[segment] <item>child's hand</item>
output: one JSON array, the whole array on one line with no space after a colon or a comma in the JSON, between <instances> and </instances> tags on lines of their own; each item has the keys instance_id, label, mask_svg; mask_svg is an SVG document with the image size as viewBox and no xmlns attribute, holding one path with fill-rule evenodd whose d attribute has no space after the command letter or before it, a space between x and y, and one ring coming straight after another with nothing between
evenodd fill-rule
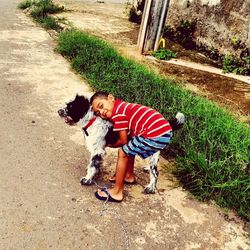
<instances>
[{"instance_id":1,"label":"child's hand","mask_svg":"<svg viewBox=\"0 0 250 250\"><path fill-rule=\"evenodd\" d=\"M128 139L127 132L127 130L121 130L123 131L119 131L119 138L116 143L112 144L106 144L107 147L115 148L120 147L127 143Z\"/></svg>"}]
</instances>

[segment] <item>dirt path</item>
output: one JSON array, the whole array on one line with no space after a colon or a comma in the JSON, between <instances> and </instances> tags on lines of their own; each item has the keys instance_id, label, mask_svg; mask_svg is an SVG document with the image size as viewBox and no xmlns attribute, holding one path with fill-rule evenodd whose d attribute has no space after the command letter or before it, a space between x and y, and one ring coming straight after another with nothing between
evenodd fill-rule
<instances>
[{"instance_id":1,"label":"dirt path","mask_svg":"<svg viewBox=\"0 0 250 250\"><path fill-rule=\"evenodd\" d=\"M83 145L81 132L76 128L65 126L58 117L56 111L61 104L76 93L89 93L89 88L86 83L72 72L68 62L54 52L55 43L48 33L34 23L20 11L16 10L17 0L1 0L0 21L0 70L1 74L0 85L0 103L1 107L0 140L1 169L0 182L0 249L98 249L144 249L249 249L249 241L243 228L243 222L230 212L226 216L220 209L213 205L199 202L181 188L171 175L166 172L171 166L170 162L161 161L162 168L159 179L158 192L154 195L144 195L142 191L149 177L140 170L143 162L137 161L136 173L138 177L138 185L126 187L126 197L122 204L109 204L106 212L103 211L103 204L94 198L95 186L81 187L79 180L85 172L85 167L89 156ZM116 151L108 151L103 170L97 181L101 185L107 184L107 178L114 170Z\"/></svg>"}]
</instances>

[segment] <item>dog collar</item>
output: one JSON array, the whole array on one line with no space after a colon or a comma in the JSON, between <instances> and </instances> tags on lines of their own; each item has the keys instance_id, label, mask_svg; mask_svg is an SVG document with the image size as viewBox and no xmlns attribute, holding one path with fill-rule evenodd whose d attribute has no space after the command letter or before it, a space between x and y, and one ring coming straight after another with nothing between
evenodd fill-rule
<instances>
[{"instance_id":1,"label":"dog collar","mask_svg":"<svg viewBox=\"0 0 250 250\"><path fill-rule=\"evenodd\" d=\"M96 118L97 117L93 117L87 124L84 128L82 128L86 135L87 137L89 135L87 131L88 128L95 122Z\"/></svg>"}]
</instances>

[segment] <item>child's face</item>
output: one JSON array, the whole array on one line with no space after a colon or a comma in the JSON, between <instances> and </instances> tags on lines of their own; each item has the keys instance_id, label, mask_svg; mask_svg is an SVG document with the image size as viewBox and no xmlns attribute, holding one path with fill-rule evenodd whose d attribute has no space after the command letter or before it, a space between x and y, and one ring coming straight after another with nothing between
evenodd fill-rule
<instances>
[{"instance_id":1,"label":"child's face","mask_svg":"<svg viewBox=\"0 0 250 250\"><path fill-rule=\"evenodd\" d=\"M105 98L98 97L93 100L92 104L92 108L95 114L99 116L103 119L110 119L112 116L112 114L114 106L115 99L113 95L108 95L108 96L105 100Z\"/></svg>"}]
</instances>

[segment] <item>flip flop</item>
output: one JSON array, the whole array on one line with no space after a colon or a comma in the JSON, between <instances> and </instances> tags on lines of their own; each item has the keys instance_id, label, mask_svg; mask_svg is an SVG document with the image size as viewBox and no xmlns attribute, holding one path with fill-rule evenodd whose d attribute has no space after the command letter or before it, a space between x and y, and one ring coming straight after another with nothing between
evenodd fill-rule
<instances>
[{"instance_id":1,"label":"flip flop","mask_svg":"<svg viewBox=\"0 0 250 250\"><path fill-rule=\"evenodd\" d=\"M107 189L108 188L102 188L101 191L102 191L108 196L106 197L100 196L98 193L98 191L95 192L95 197L100 200L105 201L112 202L116 202L118 203L122 201L123 200L117 200L112 197L109 193Z\"/></svg>"},{"instance_id":2,"label":"flip flop","mask_svg":"<svg viewBox=\"0 0 250 250\"><path fill-rule=\"evenodd\" d=\"M134 178L134 181L130 182L125 180L124 183L130 185L132 185L136 184L136 180ZM110 180L110 179L108 180L112 183L115 183L115 180ZM112 177L112 178L116 176L115 173Z\"/></svg>"}]
</instances>

